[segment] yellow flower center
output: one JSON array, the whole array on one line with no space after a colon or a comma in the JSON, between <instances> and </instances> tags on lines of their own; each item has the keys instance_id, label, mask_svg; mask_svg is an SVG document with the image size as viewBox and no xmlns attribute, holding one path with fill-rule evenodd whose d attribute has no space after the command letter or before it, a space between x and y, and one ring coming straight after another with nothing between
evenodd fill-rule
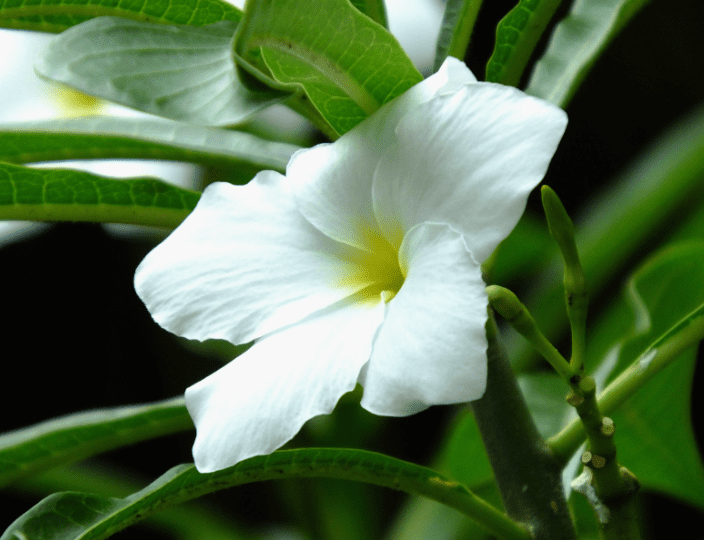
<instances>
[{"instance_id":1,"label":"yellow flower center","mask_svg":"<svg viewBox=\"0 0 704 540\"><path fill-rule=\"evenodd\" d=\"M64 85L57 84L53 86L54 94L54 101L61 116L69 118L101 114L106 105L106 102L98 98L83 93Z\"/></svg>"},{"instance_id":2,"label":"yellow flower center","mask_svg":"<svg viewBox=\"0 0 704 540\"><path fill-rule=\"evenodd\" d=\"M343 279L343 285L359 288L362 300L377 303L380 297L387 303L398 293L405 279L405 271L400 264L397 250L377 231L366 231L368 251L362 252L355 260L355 270Z\"/></svg>"}]
</instances>

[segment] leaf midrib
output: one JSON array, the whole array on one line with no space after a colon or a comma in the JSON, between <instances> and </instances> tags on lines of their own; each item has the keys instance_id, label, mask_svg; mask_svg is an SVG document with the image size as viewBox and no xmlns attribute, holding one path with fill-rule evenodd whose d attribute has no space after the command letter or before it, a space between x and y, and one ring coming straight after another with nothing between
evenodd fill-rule
<instances>
[{"instance_id":1,"label":"leaf midrib","mask_svg":"<svg viewBox=\"0 0 704 540\"><path fill-rule=\"evenodd\" d=\"M251 48L265 47L295 58L304 62L312 69L319 72L328 80L336 85L368 115L374 113L382 104L366 91L363 86L336 65L327 57L309 48L304 47L299 43L294 43L290 41L272 36L263 36L251 41Z\"/></svg>"}]
</instances>

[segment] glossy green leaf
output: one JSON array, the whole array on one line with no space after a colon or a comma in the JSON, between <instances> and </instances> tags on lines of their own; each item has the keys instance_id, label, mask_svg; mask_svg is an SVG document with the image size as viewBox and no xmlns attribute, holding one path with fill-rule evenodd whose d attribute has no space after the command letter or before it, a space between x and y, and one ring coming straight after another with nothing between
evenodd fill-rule
<instances>
[{"instance_id":1,"label":"glossy green leaf","mask_svg":"<svg viewBox=\"0 0 704 540\"><path fill-rule=\"evenodd\" d=\"M660 251L646 262L632 277L627 286L627 301L633 312L634 335L622 345L614 375L631 365L639 370L667 368L655 376L632 397L621 396L622 403L613 415L618 434L617 445L620 458L636 475L643 485L680 498L693 505L704 507L704 469L692 429L691 418L691 392L697 347L691 348L672 360L670 366L652 366L657 363L655 353L664 343L676 339L691 324L704 318L704 242L691 241L670 246Z\"/></svg>"},{"instance_id":2,"label":"glossy green leaf","mask_svg":"<svg viewBox=\"0 0 704 540\"><path fill-rule=\"evenodd\" d=\"M0 435L0 486L57 465L80 460L105 451L142 441L193 428L193 424L186 410L183 397L167 401L145 405L99 410L71 415L55 419L16 431Z\"/></svg>"},{"instance_id":3,"label":"glossy green leaf","mask_svg":"<svg viewBox=\"0 0 704 540\"><path fill-rule=\"evenodd\" d=\"M496 32L496 41L494 51L486 67L486 81L499 83L514 86L518 85L528 62L537 44L562 0L519 0L518 4L499 22Z\"/></svg>"},{"instance_id":4,"label":"glossy green leaf","mask_svg":"<svg viewBox=\"0 0 704 540\"><path fill-rule=\"evenodd\" d=\"M573 5L568 16L556 26L544 55L536 64L525 91L529 94L545 99L561 107L565 108L598 57L605 51L610 42L636 13L646 4L649 0L577 0Z\"/></svg>"},{"instance_id":5,"label":"glossy green leaf","mask_svg":"<svg viewBox=\"0 0 704 540\"><path fill-rule=\"evenodd\" d=\"M143 21L200 26L210 25L224 20L238 22L242 16L242 12L234 6L223 0L142 0L138 1L124 0L0 0L0 27L43 31L57 33L91 18L103 16L115 16Z\"/></svg>"},{"instance_id":6,"label":"glossy green leaf","mask_svg":"<svg viewBox=\"0 0 704 540\"><path fill-rule=\"evenodd\" d=\"M9 220L54 221L85 221L119 223L175 228L192 211L200 197L200 193L173 186L154 178L140 178L121 180L102 177L85 172L61 169L37 169L4 163L0 163L0 219Z\"/></svg>"},{"instance_id":7,"label":"glossy green leaf","mask_svg":"<svg viewBox=\"0 0 704 540\"><path fill-rule=\"evenodd\" d=\"M49 161L88 159L151 159L193 162L218 167L256 171L264 169L271 169L283 172L292 154L300 148L294 145L269 141L243 132L202 127L182 123L161 121L157 119L142 119L111 117L86 117L0 125L0 160L13 163L31 163Z\"/></svg>"},{"instance_id":8,"label":"glossy green leaf","mask_svg":"<svg viewBox=\"0 0 704 540\"><path fill-rule=\"evenodd\" d=\"M644 251L654 249L661 240L663 232L675 228L678 221L686 219L687 211L695 212L692 201L701 201L704 196L704 183L700 180L704 174L704 107L700 107L695 113L666 132L627 171L608 186L591 203L585 213L574 218L579 253L590 293L595 298L610 280L630 261ZM539 280L522 295L522 299L548 338L554 340L568 327L564 303L564 291L562 283L562 262L556 252L553 261L542 273ZM510 355L518 371L524 370L536 360L536 354L526 342L514 333L507 333Z\"/></svg>"},{"instance_id":9,"label":"glossy green leaf","mask_svg":"<svg viewBox=\"0 0 704 540\"><path fill-rule=\"evenodd\" d=\"M4 492L5 496L20 496L26 499L40 500L50 494L62 491L83 491L107 497L125 497L141 489L145 484L144 478L123 467L111 465L101 460L88 460L66 466L54 468L21 480L5 488ZM163 512L156 513L143 522L153 536L157 530L165 538L177 540L254 540L258 537L248 533L228 515L209 505L207 501L193 501L186 505L172 507ZM135 531L137 537L140 531Z\"/></svg>"},{"instance_id":10,"label":"glossy green leaf","mask_svg":"<svg viewBox=\"0 0 704 540\"><path fill-rule=\"evenodd\" d=\"M388 22L384 0L350 0L350 3L362 13L366 15L373 20L388 29Z\"/></svg>"},{"instance_id":11,"label":"glossy green leaf","mask_svg":"<svg viewBox=\"0 0 704 540\"><path fill-rule=\"evenodd\" d=\"M447 57L451 56L463 60L470 42L472 31L483 0L448 0L445 5L445 10L436 48L433 70L435 72L439 69Z\"/></svg>"},{"instance_id":12,"label":"glossy green leaf","mask_svg":"<svg viewBox=\"0 0 704 540\"><path fill-rule=\"evenodd\" d=\"M644 487L662 492L704 509L704 469L692 429L691 416L691 393L697 349L691 349L672 362L674 363L650 381L612 415L617 431L616 443L620 462L634 473Z\"/></svg>"},{"instance_id":13,"label":"glossy green leaf","mask_svg":"<svg viewBox=\"0 0 704 540\"><path fill-rule=\"evenodd\" d=\"M36 70L41 76L60 82L84 92L143 111L168 118L196 124L221 126L241 123L256 112L281 99L285 94L274 91L251 91L239 82L238 73L231 55L231 41L238 23L227 21L204 27L165 25L112 17L100 17L73 27L52 40Z\"/></svg>"},{"instance_id":14,"label":"glossy green leaf","mask_svg":"<svg viewBox=\"0 0 704 540\"><path fill-rule=\"evenodd\" d=\"M623 344L615 370L616 374L631 364L646 351L657 346L657 342L672 338L683 320L694 315L704 307L704 242L690 241L669 246L658 252L639 268L629 281L627 287L627 300L634 314L634 336Z\"/></svg>"},{"instance_id":15,"label":"glossy green leaf","mask_svg":"<svg viewBox=\"0 0 704 540\"><path fill-rule=\"evenodd\" d=\"M175 467L141 491L123 499L110 498L84 493L58 493L43 500L14 522L3 535L0 540L23 538L100 540L158 511L217 490L253 482L287 478L334 478L364 482L426 496L435 499L466 513L474 513L480 506L484 516L492 516L486 523L491 525L508 527L513 533L511 537L529 540L531 536L503 515L473 495L463 486L444 477L435 471L380 454L359 450L335 449L302 449L276 452L270 455L251 458L223 471L206 474L199 474L193 465L182 465Z\"/></svg>"},{"instance_id":16,"label":"glossy green leaf","mask_svg":"<svg viewBox=\"0 0 704 540\"><path fill-rule=\"evenodd\" d=\"M253 4L240 23L234 47L245 65L253 66L279 86L299 93L303 90L315 111L326 123L335 136L345 133L381 106L423 79L394 37L385 29L358 11L346 0L319 0L314 3L291 0L263 0Z\"/></svg>"}]
</instances>

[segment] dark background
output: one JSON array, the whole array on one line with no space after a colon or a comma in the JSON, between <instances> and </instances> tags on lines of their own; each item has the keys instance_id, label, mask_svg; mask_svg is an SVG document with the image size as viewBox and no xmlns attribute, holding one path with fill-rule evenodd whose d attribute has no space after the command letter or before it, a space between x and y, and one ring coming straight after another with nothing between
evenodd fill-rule
<instances>
[{"instance_id":1,"label":"dark background","mask_svg":"<svg viewBox=\"0 0 704 540\"><path fill-rule=\"evenodd\" d=\"M174 396L222 365L221 361L198 354L154 324L131 287L134 268L155 243L144 240L128 240L109 235L99 224L57 224L40 236L0 248L0 282L5 284L2 294L3 315L2 430L16 429L56 416L89 409L155 401ZM653 0L609 47L568 107L570 124L545 181L557 190L569 210L574 213L591 195L609 187L609 181L673 122L688 115L704 98L702 71L704 4L694 0ZM420 464L428 464L454 409L440 406L410 418L388 420L370 417L350 399L339 414L363 415L370 425L369 432L346 433L344 441L330 442L382 451ZM294 499L304 500L308 483L246 486L207 499L209 505L248 524L305 522L311 515L304 507L284 514L280 507ZM108 453L99 459L126 474L133 475L144 485L178 463L190 461L191 432ZM692 530L686 524L699 524L704 515L676 501L646 492L643 497L651 538L662 538L676 522L680 531ZM494 1L483 7L467 63L480 77L493 45L495 23L515 2ZM375 491L380 514L366 517L370 539L379 537L404 497L381 489ZM18 491L2 496L2 528L36 502L37 497ZM701 399L695 397L693 412L698 441L702 445ZM132 538L167 538L164 534L137 527L129 530ZM528 207L538 213L540 203L534 192ZM316 437L304 433L294 443L304 445ZM697 371L696 389L701 383L701 369Z\"/></svg>"}]
</instances>

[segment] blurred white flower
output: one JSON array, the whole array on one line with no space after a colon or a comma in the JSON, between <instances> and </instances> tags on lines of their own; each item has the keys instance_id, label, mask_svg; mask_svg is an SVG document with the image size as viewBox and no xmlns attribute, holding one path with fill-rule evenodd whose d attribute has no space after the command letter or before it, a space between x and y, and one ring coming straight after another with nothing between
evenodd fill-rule
<instances>
[{"instance_id":1,"label":"blurred white flower","mask_svg":"<svg viewBox=\"0 0 704 540\"><path fill-rule=\"evenodd\" d=\"M253 455L270 453L292 438L309 418L331 412L339 398L360 382L364 388L362 406L378 415L407 416L433 405L477 400L484 392L486 372L486 295L479 266L517 224L529 193L542 179L567 123L562 110L512 88L477 81L462 62L450 58L439 72L394 100L335 142L296 152L283 175L270 171L261 172L245 187L221 183L208 186L194 212L140 264L135 277L136 290L155 319L163 328L189 339L224 339L236 344L257 340L246 353L186 391L186 403L198 430L194 450L195 464L202 473L225 468Z\"/></svg>"},{"instance_id":2,"label":"blurred white flower","mask_svg":"<svg viewBox=\"0 0 704 540\"><path fill-rule=\"evenodd\" d=\"M73 90L64 86L50 83L38 77L32 68L53 36L35 32L0 30L0 49L10 51L0 73L0 95L4 96L0 106L0 125L6 123L96 115L143 117L152 116L122 106L104 101ZM109 177L124 178L139 176L152 176L182 187L193 188L200 177L200 168L188 163L142 160L79 160L73 161L48 162L30 165L36 167L55 167L86 171ZM0 221L0 246L9 242L16 241L43 230L48 225L39 223ZM104 228L113 233L131 235L144 229L135 227L108 224Z\"/></svg>"}]
</instances>

